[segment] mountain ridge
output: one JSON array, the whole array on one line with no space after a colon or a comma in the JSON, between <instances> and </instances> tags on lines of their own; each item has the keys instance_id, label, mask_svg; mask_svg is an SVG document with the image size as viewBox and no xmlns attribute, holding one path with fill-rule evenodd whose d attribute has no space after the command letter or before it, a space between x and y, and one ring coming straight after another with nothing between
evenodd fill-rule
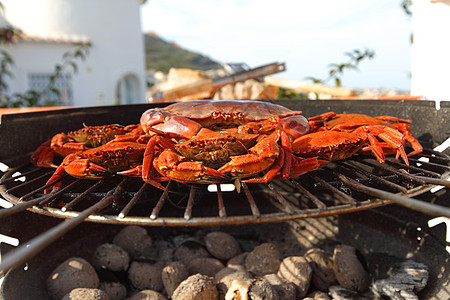
<instances>
[{"instance_id":1,"label":"mountain ridge","mask_svg":"<svg viewBox=\"0 0 450 300\"><path fill-rule=\"evenodd\" d=\"M174 42L169 42L160 37L159 35L153 32L144 33L144 42L146 62L146 69L149 70L160 71L167 73L170 68L186 68L200 70L206 70L220 68L220 63L212 59L197 52L191 51L184 49Z\"/></svg>"}]
</instances>

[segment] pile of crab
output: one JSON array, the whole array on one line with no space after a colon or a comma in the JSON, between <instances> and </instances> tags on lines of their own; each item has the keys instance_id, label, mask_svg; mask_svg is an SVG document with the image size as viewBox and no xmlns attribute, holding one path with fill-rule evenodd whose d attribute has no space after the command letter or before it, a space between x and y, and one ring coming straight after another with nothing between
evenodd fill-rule
<instances>
[{"instance_id":1,"label":"pile of crab","mask_svg":"<svg viewBox=\"0 0 450 300\"><path fill-rule=\"evenodd\" d=\"M409 121L388 116L372 117L360 114L337 114L329 112L307 119L298 111L294 111L280 105L258 101L197 100L173 104L163 108L153 108L145 111L141 117L140 124L127 126L111 125L85 127L77 131L58 134L40 146L31 157L32 163L39 167L55 167L56 171L47 183L59 181L65 171L76 178L99 179L112 174L141 177L145 182L162 189L161 182L172 180L185 183L220 183L238 179L247 182L268 182L275 179L286 180L316 169L331 161L345 159L358 152L372 153L380 163L385 162L385 154L394 154L408 165L408 156L422 152L422 145L410 134ZM64 156L63 162L57 167L54 163L55 155ZM410 143L413 151L406 155L405 144Z\"/></svg>"}]
</instances>

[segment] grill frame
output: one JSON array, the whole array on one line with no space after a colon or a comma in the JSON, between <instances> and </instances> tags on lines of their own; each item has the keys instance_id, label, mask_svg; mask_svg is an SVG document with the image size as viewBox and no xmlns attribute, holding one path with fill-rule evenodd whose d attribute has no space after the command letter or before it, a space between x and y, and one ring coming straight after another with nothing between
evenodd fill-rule
<instances>
[{"instance_id":1,"label":"grill frame","mask_svg":"<svg viewBox=\"0 0 450 300\"><path fill-rule=\"evenodd\" d=\"M450 289L445 279L449 275L448 255L445 251L445 229L440 226L431 229L426 226L430 216L394 205L359 212L322 218L311 218L271 224L257 224L248 226L254 226L263 232L269 227L281 225L290 227L303 226L307 223L331 218L339 223L339 233L341 241L364 249L363 241L358 230L361 226L374 228L375 232L380 231L401 239L408 239L406 247L411 246L411 252L404 252L405 256L411 253L413 257L429 257L429 264L434 273L431 278L435 279L420 296L437 296L443 285L443 295L450 296ZM156 104L154 105L136 105L120 107L109 107L73 109L43 113L20 114L12 116L2 116L0 127L1 144L0 151L0 161L14 167L22 163L41 142L58 132L78 129L87 116L96 122L87 125L100 125L110 123L135 123L135 115L150 107L168 105L166 104ZM275 102L297 110L303 110L306 117L317 115L329 109L339 113L364 113L374 115L390 114L402 118L409 118L413 120L412 132L426 148L432 148L443 142L448 136L448 121L450 103L441 102L441 110L436 110L434 101L363 101L327 100L319 101L288 100ZM52 268L61 261L61 256L69 255L60 251L62 245L69 249L68 237L58 238L63 232L52 240L48 239L46 245L57 239L57 245L39 254L40 249L35 249L28 257L32 272L26 272L20 268L9 272L2 287L0 298L15 295L21 290L15 287L23 285L23 279L33 277L35 268ZM50 218L24 210L8 218L0 218L2 233L20 238L22 245L26 241L30 241L30 249L34 246L32 238L47 229L49 232L62 224L58 218ZM121 225L112 227L90 222L82 222L74 233L69 235L71 240L79 245L79 237L95 228L102 228L103 232L120 229ZM417 197L422 200L448 206L449 188L440 193L432 194L427 192ZM38 278L40 284L32 281L29 289L34 297L45 278ZM43 258L59 256L60 261L52 261L52 265L42 266ZM376 247L369 243L367 249L385 250L377 241ZM432 121L425 126L417 126L423 119ZM167 232L168 227L155 227L154 230ZM15 260L17 251L11 251L10 259ZM213 228L234 231L228 226L223 228ZM372 232L363 232L369 238ZM21 260L14 268L26 261ZM386 217L380 218L379 211ZM27 133L27 139L20 138ZM418 228L424 229L418 233ZM355 234L360 237L355 240ZM393 253L398 254L396 248ZM445 153L450 154L448 149ZM100 233L102 237L106 234ZM177 227L177 231L182 229Z\"/></svg>"},{"instance_id":2,"label":"grill frame","mask_svg":"<svg viewBox=\"0 0 450 300\"><path fill-rule=\"evenodd\" d=\"M13 160L12 165L19 165L28 160L30 153L42 142L59 132L79 129L81 124L96 125L118 123L125 125L136 123L143 112L149 108L166 106L171 103L157 103L155 104L99 107L85 108L73 108L61 110L12 115L3 115L0 127L0 134L5 137L6 145L0 149L0 162L6 150L9 154L8 160ZM432 147L446 138L446 134L441 127L445 128L450 105L442 104L440 110L434 109L434 101L376 101L364 100L360 101L330 100L279 100L271 102L283 105L294 110L303 110L306 117L316 115L331 110L337 113L365 113L371 115L382 115L387 114L402 118L410 118L413 122L411 126L412 132L425 147ZM157 217L159 208L157 204L150 217L132 217L120 215L93 214L87 217L86 221L105 223L115 223L131 225L164 226L200 226L255 223L280 222L301 218L317 217L340 213L347 213L377 207L391 202L380 198L392 200L396 194L369 199L348 205L345 201L355 201L350 198L346 199L344 193L344 202L324 209L320 205L313 208L291 212L280 211L273 214L261 214L253 212L248 216L227 216L223 204L223 192L218 195L218 216L197 218L187 217ZM60 218L77 218L81 213L76 211L64 211L59 208L46 207L43 202L39 207L30 205L28 209L35 212ZM422 183L421 187L410 189L400 194L408 197L412 197L429 190L434 186L430 183ZM16 205L29 200L15 197L3 184L0 189L4 197ZM289 206L271 182L269 187L277 200ZM424 117L435 122L423 126L417 126L419 122L419 115L422 121ZM25 131L29 139L17 139L20 131ZM449 165L449 160L447 154L439 154L444 158L444 164ZM444 180L449 177L449 168L441 176ZM251 210L255 208L254 200L249 199ZM400 177L405 176L400 173L394 176ZM283 184L275 181L275 186ZM438 154L430 152L429 156ZM114 194L114 188L109 194ZM164 198L158 202L164 203ZM401 165L397 169L406 167ZM405 179L414 181L414 178ZM43 195L42 200L47 201ZM352 183L346 182L347 186ZM340 194L338 189L335 193Z\"/></svg>"}]
</instances>

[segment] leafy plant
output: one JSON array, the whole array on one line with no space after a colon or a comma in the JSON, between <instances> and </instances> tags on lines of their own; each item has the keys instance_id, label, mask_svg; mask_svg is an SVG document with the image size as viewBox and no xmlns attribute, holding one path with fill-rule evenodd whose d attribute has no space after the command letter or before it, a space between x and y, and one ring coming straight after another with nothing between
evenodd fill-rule
<instances>
[{"instance_id":1,"label":"leafy plant","mask_svg":"<svg viewBox=\"0 0 450 300\"><path fill-rule=\"evenodd\" d=\"M344 74L344 71L349 69L358 70L358 65L362 60L367 58L372 59L376 53L374 51L367 48L363 51L356 49L351 52L346 52L345 55L349 57L349 60L350 61L338 64L332 63L334 64L329 64L329 76L325 79L321 79L313 77L307 77L306 79L314 82L315 83L319 83L324 84L331 80L334 81L335 86L341 87L342 82L342 78Z\"/></svg>"},{"instance_id":2,"label":"leafy plant","mask_svg":"<svg viewBox=\"0 0 450 300\"><path fill-rule=\"evenodd\" d=\"M11 56L6 50L0 49L0 107L4 107L4 103L10 103L10 98L4 93L7 91L8 87L6 80L7 77L12 77L13 75L10 70L10 66L14 65L14 62ZM0 45L10 44L14 43L21 31L11 26L5 26L4 28L0 28ZM3 9L3 5L0 1L0 9L4 10Z\"/></svg>"},{"instance_id":3,"label":"leafy plant","mask_svg":"<svg viewBox=\"0 0 450 300\"><path fill-rule=\"evenodd\" d=\"M412 14L411 8L412 2L412 0L402 0L401 2L401 6L406 15L411 16Z\"/></svg>"},{"instance_id":4,"label":"leafy plant","mask_svg":"<svg viewBox=\"0 0 450 300\"><path fill-rule=\"evenodd\" d=\"M278 92L277 99L309 99L307 94L305 93L295 91L291 89L281 88L279 88Z\"/></svg>"}]
</instances>

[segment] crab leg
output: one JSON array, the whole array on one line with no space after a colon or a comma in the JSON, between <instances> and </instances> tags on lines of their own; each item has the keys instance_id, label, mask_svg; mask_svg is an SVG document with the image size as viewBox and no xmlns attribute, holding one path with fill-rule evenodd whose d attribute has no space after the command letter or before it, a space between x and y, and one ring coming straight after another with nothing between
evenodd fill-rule
<instances>
[{"instance_id":1,"label":"crab leg","mask_svg":"<svg viewBox=\"0 0 450 300\"><path fill-rule=\"evenodd\" d=\"M274 163L270 169L263 177L255 178L244 180L242 181L249 183L265 183L269 182L274 179L282 168L283 167L283 163L285 160L285 154L287 151L281 148L280 151L278 159L276 159ZM279 176L285 179L283 174Z\"/></svg>"},{"instance_id":2,"label":"crab leg","mask_svg":"<svg viewBox=\"0 0 450 300\"><path fill-rule=\"evenodd\" d=\"M142 177L145 182L149 182L146 180L150 180L155 177L153 166L153 162L155 158L157 149L156 148L157 145L160 145L160 147L168 149L175 150L172 142L168 139L158 135L156 135L151 138L147 144L146 150L145 150L143 159L142 170Z\"/></svg>"},{"instance_id":3,"label":"crab leg","mask_svg":"<svg viewBox=\"0 0 450 300\"><path fill-rule=\"evenodd\" d=\"M311 128L311 132L316 132L319 128L323 128L324 125L326 121L336 116L336 113L332 111L331 111L312 117L308 118L308 122Z\"/></svg>"},{"instance_id":4,"label":"crab leg","mask_svg":"<svg viewBox=\"0 0 450 300\"><path fill-rule=\"evenodd\" d=\"M283 179L287 179L288 178L291 171L292 148L291 143L291 142L285 131L280 130L279 133L280 133L281 143L282 149L284 149L284 151L280 151L280 155L281 157L281 152L285 153L283 158L278 158L278 160L280 160L283 167L282 170L281 175Z\"/></svg>"},{"instance_id":5,"label":"crab leg","mask_svg":"<svg viewBox=\"0 0 450 300\"><path fill-rule=\"evenodd\" d=\"M52 182L62 177L65 172L75 177L85 179L101 179L106 174L113 174L105 168L95 164L89 161L88 159L82 158L75 154L69 154L58 167L50 178L47 182L47 184ZM61 182L56 183L52 189L56 187L61 187ZM51 190L48 189L43 192L47 193Z\"/></svg>"},{"instance_id":6,"label":"crab leg","mask_svg":"<svg viewBox=\"0 0 450 300\"><path fill-rule=\"evenodd\" d=\"M403 134L406 141L408 141L412 147L414 151L408 154L408 156L412 156L420 153L424 150L423 149L422 145L418 142L418 140L413 137L410 131L410 126L404 123L393 123L395 124L391 124L391 125Z\"/></svg>"},{"instance_id":7,"label":"crab leg","mask_svg":"<svg viewBox=\"0 0 450 300\"><path fill-rule=\"evenodd\" d=\"M398 123L411 123L411 120L407 119L402 119L390 116L384 115L386 116L378 116L374 118L382 121Z\"/></svg>"},{"instance_id":8,"label":"crab leg","mask_svg":"<svg viewBox=\"0 0 450 300\"><path fill-rule=\"evenodd\" d=\"M127 176L139 177L143 177L142 167L144 166L140 165L128 170L117 172L117 174ZM170 180L169 178L165 177L157 177L159 178L153 177L149 178L143 179L145 182L150 184L157 188L162 189L160 190L165 190L165 187L161 185L158 181L166 181Z\"/></svg>"},{"instance_id":9,"label":"crab leg","mask_svg":"<svg viewBox=\"0 0 450 300\"><path fill-rule=\"evenodd\" d=\"M63 176L65 171L65 167L62 162L57 168L50 178L46 183L47 184L57 180ZM60 180L59 182L58 182L50 188L48 188L44 190L44 194L46 194L50 193L50 191L56 188L61 188L62 186L62 184Z\"/></svg>"},{"instance_id":10,"label":"crab leg","mask_svg":"<svg viewBox=\"0 0 450 300\"><path fill-rule=\"evenodd\" d=\"M402 141L405 136L398 131L394 129L387 126L381 125L373 125L371 126L362 126L357 129L354 133L358 134L358 131L362 130L362 131L367 133L367 135L370 145L374 148L370 148L374 154L380 162L384 162L384 152L379 141L375 137L375 135L379 137L393 148L396 149L397 155L396 159L400 155L404 161L407 166L409 163Z\"/></svg>"},{"instance_id":11,"label":"crab leg","mask_svg":"<svg viewBox=\"0 0 450 300\"><path fill-rule=\"evenodd\" d=\"M321 166L329 163L329 161L320 159L318 157L304 158L304 159L296 157L297 156L292 155L292 164L291 173L289 177L290 178L294 178L306 173L317 169L321 167Z\"/></svg>"},{"instance_id":12,"label":"crab leg","mask_svg":"<svg viewBox=\"0 0 450 300\"><path fill-rule=\"evenodd\" d=\"M160 154L153 162L153 164L160 174L168 178L181 182L216 182L228 178L222 173L214 169L204 166L202 161L189 161L180 155L169 149L167 149Z\"/></svg>"},{"instance_id":13,"label":"crab leg","mask_svg":"<svg viewBox=\"0 0 450 300\"><path fill-rule=\"evenodd\" d=\"M87 149L84 144L76 142L65 133L56 134L52 139L45 142L33 153L31 157L31 161L35 166L40 167L58 167L52 163L55 153L64 156L75 153L79 153Z\"/></svg>"}]
</instances>

